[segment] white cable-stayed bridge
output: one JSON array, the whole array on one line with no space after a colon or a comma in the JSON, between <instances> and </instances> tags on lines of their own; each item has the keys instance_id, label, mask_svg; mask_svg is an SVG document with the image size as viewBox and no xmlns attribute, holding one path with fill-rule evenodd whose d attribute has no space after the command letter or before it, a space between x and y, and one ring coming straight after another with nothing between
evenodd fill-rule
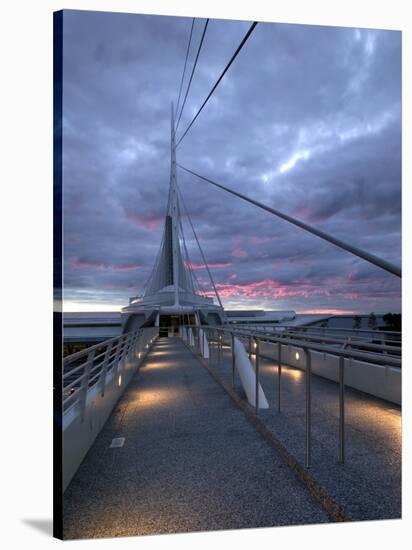
<instances>
[{"instance_id":1,"label":"white cable-stayed bridge","mask_svg":"<svg viewBox=\"0 0 412 550\"><path fill-rule=\"evenodd\" d=\"M401 342L400 333L355 329L339 332L328 328L236 325L230 324L184 198L184 191L178 187L178 168L199 180L238 198L400 278L400 267L213 180L176 162L177 150L253 33L259 30L258 22L253 22L193 118L179 136L178 131L210 21L206 19L185 93L183 89L195 23L192 19L176 107L171 107L170 176L167 205L159 252L141 294L122 309L122 334L63 358L62 426L63 442L64 538L145 534L400 517L400 468ZM192 268L182 224L183 211L187 217L215 296L205 293Z\"/></svg>"}]
</instances>

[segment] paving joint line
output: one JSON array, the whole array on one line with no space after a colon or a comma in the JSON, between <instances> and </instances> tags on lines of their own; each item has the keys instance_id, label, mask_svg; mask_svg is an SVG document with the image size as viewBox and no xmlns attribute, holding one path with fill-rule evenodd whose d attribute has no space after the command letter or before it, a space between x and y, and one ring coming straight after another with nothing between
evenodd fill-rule
<instances>
[{"instance_id":1,"label":"paving joint line","mask_svg":"<svg viewBox=\"0 0 412 550\"><path fill-rule=\"evenodd\" d=\"M287 449L280 441L255 414L243 400L236 394L208 364L204 359L193 350L181 339L185 347L197 358L199 362L232 399L254 425L260 433L278 453L282 459L291 470L305 486L311 495L319 502L333 522L347 522L352 521L351 515L342 508L329 494L320 483L313 478L308 471Z\"/></svg>"}]
</instances>

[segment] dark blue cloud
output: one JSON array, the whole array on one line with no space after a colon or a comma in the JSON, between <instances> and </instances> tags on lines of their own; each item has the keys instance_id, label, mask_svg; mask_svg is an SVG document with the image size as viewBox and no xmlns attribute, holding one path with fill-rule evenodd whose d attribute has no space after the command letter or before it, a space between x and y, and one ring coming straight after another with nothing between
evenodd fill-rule
<instances>
[{"instance_id":1,"label":"dark blue cloud","mask_svg":"<svg viewBox=\"0 0 412 550\"><path fill-rule=\"evenodd\" d=\"M178 162L297 217L388 260L401 263L401 35L393 31L260 23L212 98L178 149ZM76 11L64 12L64 250L65 300L93 308L97 305L124 305L129 296L139 292L151 269L160 241L169 180L170 102L177 99L191 19L185 18ZM400 309L400 280L314 237L179 171L179 184L208 260L217 266L212 270L226 306L259 307L305 310L336 309L362 311ZM211 20L179 129L181 135L248 28L248 22ZM185 232L193 263L201 264L201 257L185 220ZM198 43L204 22L196 21L193 41ZM190 68L195 54L194 47L189 57ZM196 270L197 277L206 278L201 269Z\"/></svg>"}]
</instances>

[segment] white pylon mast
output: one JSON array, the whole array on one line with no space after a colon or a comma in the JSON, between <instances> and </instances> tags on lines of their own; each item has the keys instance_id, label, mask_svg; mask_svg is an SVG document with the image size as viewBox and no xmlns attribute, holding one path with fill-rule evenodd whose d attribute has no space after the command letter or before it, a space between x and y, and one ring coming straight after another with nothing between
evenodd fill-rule
<instances>
[{"instance_id":1,"label":"white pylon mast","mask_svg":"<svg viewBox=\"0 0 412 550\"><path fill-rule=\"evenodd\" d=\"M174 307L180 307L179 300L179 257L178 253L179 249L179 227L178 204L178 200L176 184L176 160L175 139L174 116L173 101L171 107L171 162L170 185L170 191L172 226L172 237L173 259L173 272L174 294Z\"/></svg>"}]
</instances>

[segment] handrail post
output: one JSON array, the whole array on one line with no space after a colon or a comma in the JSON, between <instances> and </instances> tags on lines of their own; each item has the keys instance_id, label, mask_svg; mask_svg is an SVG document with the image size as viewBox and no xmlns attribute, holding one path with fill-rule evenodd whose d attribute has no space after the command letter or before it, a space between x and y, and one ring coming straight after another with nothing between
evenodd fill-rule
<instances>
[{"instance_id":1,"label":"handrail post","mask_svg":"<svg viewBox=\"0 0 412 550\"><path fill-rule=\"evenodd\" d=\"M120 336L117 342L115 355L114 360L112 366L113 370L117 370L117 364L119 360L120 350L124 336Z\"/></svg>"},{"instance_id":2,"label":"handrail post","mask_svg":"<svg viewBox=\"0 0 412 550\"><path fill-rule=\"evenodd\" d=\"M90 372L93 361L95 355L96 349L94 349L89 352L85 366L84 377L83 376L81 387L82 385L81 397L80 401L81 411L81 422L84 421L86 405L87 395L90 376Z\"/></svg>"},{"instance_id":3,"label":"handrail post","mask_svg":"<svg viewBox=\"0 0 412 550\"><path fill-rule=\"evenodd\" d=\"M121 345L122 347L120 352L120 348L118 357L117 364L114 365L114 379L119 371L121 363L125 360L126 356L128 343L129 339L129 335L131 333L126 334L126 338L122 341Z\"/></svg>"},{"instance_id":4,"label":"handrail post","mask_svg":"<svg viewBox=\"0 0 412 550\"><path fill-rule=\"evenodd\" d=\"M255 340L256 344L255 353L255 411L256 415L258 415L259 407L259 340L257 337Z\"/></svg>"},{"instance_id":5,"label":"handrail post","mask_svg":"<svg viewBox=\"0 0 412 550\"><path fill-rule=\"evenodd\" d=\"M138 345L139 353L142 353L143 355L144 349L144 345L145 347L144 340L144 330L141 328L139 328L138 333Z\"/></svg>"},{"instance_id":6,"label":"handrail post","mask_svg":"<svg viewBox=\"0 0 412 550\"><path fill-rule=\"evenodd\" d=\"M128 357L131 346L132 337L131 333L128 333L123 350L122 357L125 363L126 362Z\"/></svg>"},{"instance_id":7,"label":"handrail post","mask_svg":"<svg viewBox=\"0 0 412 550\"><path fill-rule=\"evenodd\" d=\"M205 340L207 340L209 344L208 331L209 330L205 327L203 330L203 349L205 352ZM210 345L209 348L209 355L208 359L210 359Z\"/></svg>"},{"instance_id":8,"label":"handrail post","mask_svg":"<svg viewBox=\"0 0 412 550\"><path fill-rule=\"evenodd\" d=\"M281 376L282 372L281 357L281 342L278 342L278 413L282 412L281 411Z\"/></svg>"},{"instance_id":9,"label":"handrail post","mask_svg":"<svg viewBox=\"0 0 412 550\"><path fill-rule=\"evenodd\" d=\"M145 347L144 340L144 333L143 329L140 328L138 332L138 349L140 354L143 355Z\"/></svg>"},{"instance_id":10,"label":"handrail post","mask_svg":"<svg viewBox=\"0 0 412 550\"><path fill-rule=\"evenodd\" d=\"M143 336L143 330L141 329L138 330L137 341L137 347L138 351L137 353L139 361L139 363L141 359L141 355L143 355L144 351L144 343L142 348Z\"/></svg>"},{"instance_id":11,"label":"handrail post","mask_svg":"<svg viewBox=\"0 0 412 550\"><path fill-rule=\"evenodd\" d=\"M133 333L129 333L129 335L127 339L127 343L125 353L125 361L128 359L130 359L130 355L132 354L133 341Z\"/></svg>"},{"instance_id":12,"label":"handrail post","mask_svg":"<svg viewBox=\"0 0 412 550\"><path fill-rule=\"evenodd\" d=\"M250 361L252 357L253 337L251 336L249 336L249 359Z\"/></svg>"},{"instance_id":13,"label":"handrail post","mask_svg":"<svg viewBox=\"0 0 412 550\"><path fill-rule=\"evenodd\" d=\"M345 458L345 393L344 370L344 356L340 356L339 363L339 459L340 463L344 464Z\"/></svg>"},{"instance_id":14,"label":"handrail post","mask_svg":"<svg viewBox=\"0 0 412 550\"><path fill-rule=\"evenodd\" d=\"M231 334L231 338L232 358L232 388L236 387L235 386L235 338L233 332Z\"/></svg>"},{"instance_id":15,"label":"handrail post","mask_svg":"<svg viewBox=\"0 0 412 550\"><path fill-rule=\"evenodd\" d=\"M137 329L134 333L133 346L133 360L135 361L137 357L138 351L139 333L139 332Z\"/></svg>"},{"instance_id":16,"label":"handrail post","mask_svg":"<svg viewBox=\"0 0 412 550\"><path fill-rule=\"evenodd\" d=\"M105 389L108 364L110 357L111 351L113 346L113 342L111 341L107 346L104 358L101 375L101 396L104 397Z\"/></svg>"},{"instance_id":17,"label":"handrail post","mask_svg":"<svg viewBox=\"0 0 412 550\"><path fill-rule=\"evenodd\" d=\"M306 452L305 463L307 469L311 467L311 450L312 445L311 436L311 354L309 349L304 348L306 359L306 370L305 374L306 386Z\"/></svg>"},{"instance_id":18,"label":"handrail post","mask_svg":"<svg viewBox=\"0 0 412 550\"><path fill-rule=\"evenodd\" d=\"M119 352L118 360L115 366L114 374L114 378L116 377L118 372L119 372L122 361L125 360L125 353L127 345L128 340L128 336L125 336L127 337L123 340L121 349Z\"/></svg>"}]
</instances>

